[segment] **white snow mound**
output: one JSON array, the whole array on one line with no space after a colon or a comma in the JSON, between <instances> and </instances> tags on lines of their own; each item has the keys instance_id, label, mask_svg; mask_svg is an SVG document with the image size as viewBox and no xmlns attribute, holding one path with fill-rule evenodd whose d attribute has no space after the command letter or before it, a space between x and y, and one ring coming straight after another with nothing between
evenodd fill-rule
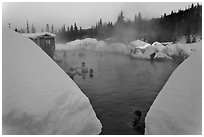
<instances>
[{"instance_id":1,"label":"white snow mound","mask_svg":"<svg viewBox=\"0 0 204 137\"><path fill-rule=\"evenodd\" d=\"M101 131L101 125L88 99L78 87L46 53L32 41L18 33L3 28L3 40L2 49L3 53L2 66L2 113L2 124L3 134L99 134Z\"/></svg>"},{"instance_id":2,"label":"white snow mound","mask_svg":"<svg viewBox=\"0 0 204 137\"><path fill-rule=\"evenodd\" d=\"M153 48L154 46L158 53L159 52L163 52L163 50L165 47L162 43L158 42L155 42L152 44Z\"/></svg>"},{"instance_id":3,"label":"white snow mound","mask_svg":"<svg viewBox=\"0 0 204 137\"><path fill-rule=\"evenodd\" d=\"M159 52L155 54L154 59L173 59L171 57L161 52Z\"/></svg>"},{"instance_id":4,"label":"white snow mound","mask_svg":"<svg viewBox=\"0 0 204 137\"><path fill-rule=\"evenodd\" d=\"M148 46L150 46L150 44L140 40L136 40L131 42L130 43L130 47L133 48L138 48L143 49L147 47Z\"/></svg>"},{"instance_id":5,"label":"white snow mound","mask_svg":"<svg viewBox=\"0 0 204 137\"><path fill-rule=\"evenodd\" d=\"M181 43L173 44L172 42L168 42L164 43L166 46L159 42L154 42L152 45L143 41L139 40L137 40L133 41L126 45L127 44L121 43L117 43L107 44L106 42L102 41L97 41L96 39L90 38L86 38L86 39L71 41L64 45L60 44L56 44L56 50L70 50L83 49L87 49L95 51L115 52L118 53L126 54L130 54L131 57L136 58L145 58L149 59L150 58L150 54L155 53L156 53L155 59L172 59L172 56L176 56L180 55L188 57L192 52L193 50L192 44ZM135 53L135 49L139 51L136 52ZM140 53L139 49L140 50L142 51Z\"/></svg>"},{"instance_id":6,"label":"white snow mound","mask_svg":"<svg viewBox=\"0 0 204 137\"><path fill-rule=\"evenodd\" d=\"M67 43L64 45L60 44L56 44L56 50L70 50L85 49L97 51L116 52L119 53L129 54L130 52L130 51L126 45L122 43L115 43L108 45L106 42L102 41L97 41L96 39L88 38L87 38L85 39L72 41Z\"/></svg>"},{"instance_id":7,"label":"white snow mound","mask_svg":"<svg viewBox=\"0 0 204 137\"><path fill-rule=\"evenodd\" d=\"M194 51L191 56L184 61L173 73L158 95L146 116L145 123L146 128L145 130L145 134L164 134L162 135L171 134L178 134L182 135L191 134L202 134L202 74L202 49L201 42L196 43L192 45L197 49L195 53Z\"/></svg>"}]
</instances>

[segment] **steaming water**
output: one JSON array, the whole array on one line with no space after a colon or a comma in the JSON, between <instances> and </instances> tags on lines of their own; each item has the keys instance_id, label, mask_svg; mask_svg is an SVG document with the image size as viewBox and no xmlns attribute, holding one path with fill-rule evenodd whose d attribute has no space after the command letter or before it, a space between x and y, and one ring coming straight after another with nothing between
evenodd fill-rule
<instances>
[{"instance_id":1,"label":"steaming water","mask_svg":"<svg viewBox=\"0 0 204 137\"><path fill-rule=\"evenodd\" d=\"M170 61L155 62L151 62L146 60L142 60L132 59L129 56L120 54L112 53L104 53L93 51L81 50L65 51L58 51L56 55L63 57L63 61L59 64L66 72L67 68L67 64L73 67L77 67L81 66L81 62L84 61L89 69L91 68L94 70L94 74L93 78L89 78L89 74L82 76L77 75L74 77L74 81L89 98L92 105L95 111L103 126L101 134L141 134L140 132L136 131L132 128L131 123L133 120L133 110L139 110L143 112L142 121L143 121L146 114L151 105L159 92L163 86L166 82L172 72L178 65Z\"/></svg>"}]
</instances>

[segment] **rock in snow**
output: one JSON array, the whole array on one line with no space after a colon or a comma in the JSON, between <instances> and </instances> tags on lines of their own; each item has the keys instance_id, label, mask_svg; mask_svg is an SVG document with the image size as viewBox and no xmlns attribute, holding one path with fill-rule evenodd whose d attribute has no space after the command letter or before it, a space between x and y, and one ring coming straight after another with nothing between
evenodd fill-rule
<instances>
[{"instance_id":1,"label":"rock in snow","mask_svg":"<svg viewBox=\"0 0 204 137\"><path fill-rule=\"evenodd\" d=\"M2 81L2 124L3 134L99 134L101 131L101 124L96 115L88 99L77 86L52 59L33 42L20 34L3 28L3 42L2 46L3 54L2 64L3 68L2 73L3 80Z\"/></svg>"},{"instance_id":2,"label":"rock in snow","mask_svg":"<svg viewBox=\"0 0 204 137\"><path fill-rule=\"evenodd\" d=\"M170 77L169 79L158 95L146 116L145 123L146 125L145 134L202 134L202 74L202 53L201 42L197 42L197 50L176 69ZM195 44L191 44L195 46Z\"/></svg>"}]
</instances>

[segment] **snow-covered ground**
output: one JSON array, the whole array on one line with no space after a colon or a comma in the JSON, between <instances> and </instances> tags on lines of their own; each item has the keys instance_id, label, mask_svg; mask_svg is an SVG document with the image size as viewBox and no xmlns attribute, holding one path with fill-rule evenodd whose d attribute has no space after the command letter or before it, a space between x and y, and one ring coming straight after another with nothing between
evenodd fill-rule
<instances>
[{"instance_id":1,"label":"snow-covered ground","mask_svg":"<svg viewBox=\"0 0 204 137\"><path fill-rule=\"evenodd\" d=\"M146 116L145 123L146 128L145 130L145 134L202 134L202 74L202 42L201 41L191 44L182 44L177 47L182 46L188 45L184 48L186 51L190 51L187 47L191 47L191 49L196 51L177 68L170 77L169 79L158 95ZM177 50L172 48L172 52L176 51Z\"/></svg>"},{"instance_id":2,"label":"snow-covered ground","mask_svg":"<svg viewBox=\"0 0 204 137\"><path fill-rule=\"evenodd\" d=\"M144 49L149 46L150 46L150 44L142 41L140 40L136 40L129 43L131 44L127 45L130 46L132 49L137 48Z\"/></svg>"},{"instance_id":3,"label":"snow-covered ground","mask_svg":"<svg viewBox=\"0 0 204 137\"><path fill-rule=\"evenodd\" d=\"M4 27L2 31L3 38L2 51L3 55L2 64L3 67L2 74L2 126L3 134L100 134L102 126L95 113L88 99L78 87L54 61L32 41L18 33L9 30Z\"/></svg>"},{"instance_id":4,"label":"snow-covered ground","mask_svg":"<svg viewBox=\"0 0 204 137\"><path fill-rule=\"evenodd\" d=\"M138 40L133 41L128 44L120 43L116 43L108 44L104 41L99 41L95 39L90 38L86 38L86 39L71 41L64 45L65 44L56 44L56 50L69 50L82 49L86 49L98 51L113 52L126 54L130 54L132 58L145 58L150 59L150 55L153 53L156 53L155 57L153 58L158 59L172 59L172 56L176 56L180 55L188 57L192 52L193 50L191 44L179 43L174 44L170 43L171 42L165 44L165 47L162 43L158 42L154 42L152 45L148 43Z\"/></svg>"},{"instance_id":5,"label":"snow-covered ground","mask_svg":"<svg viewBox=\"0 0 204 137\"><path fill-rule=\"evenodd\" d=\"M56 44L56 50L68 50L85 49L99 51L111 52L115 52L120 53L129 54L130 52L128 48L125 44L121 43L115 43L108 45L106 42L102 41L97 41L96 39L88 38L87 38L85 39L72 41L65 44L66 45L62 44Z\"/></svg>"}]
</instances>

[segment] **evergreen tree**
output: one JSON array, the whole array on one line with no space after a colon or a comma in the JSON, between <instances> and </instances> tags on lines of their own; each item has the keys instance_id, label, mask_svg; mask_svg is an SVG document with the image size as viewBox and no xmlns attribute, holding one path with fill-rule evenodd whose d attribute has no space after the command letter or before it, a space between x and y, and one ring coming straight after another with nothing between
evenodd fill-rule
<instances>
[{"instance_id":1,"label":"evergreen tree","mask_svg":"<svg viewBox=\"0 0 204 137\"><path fill-rule=\"evenodd\" d=\"M77 34L78 31L78 28L75 22L74 25L74 30Z\"/></svg>"},{"instance_id":2,"label":"evergreen tree","mask_svg":"<svg viewBox=\"0 0 204 137\"><path fill-rule=\"evenodd\" d=\"M102 24L102 19L100 18L99 24L101 24L102 26L103 22Z\"/></svg>"},{"instance_id":3,"label":"evergreen tree","mask_svg":"<svg viewBox=\"0 0 204 137\"><path fill-rule=\"evenodd\" d=\"M142 19L141 13L139 11L138 16L138 21L141 21Z\"/></svg>"},{"instance_id":4,"label":"evergreen tree","mask_svg":"<svg viewBox=\"0 0 204 137\"><path fill-rule=\"evenodd\" d=\"M28 21L27 19L26 25L26 29L27 31L25 32L30 33L30 30Z\"/></svg>"},{"instance_id":5,"label":"evergreen tree","mask_svg":"<svg viewBox=\"0 0 204 137\"><path fill-rule=\"evenodd\" d=\"M102 26L103 22L102 24L102 19L100 18L98 25L99 27L103 27Z\"/></svg>"},{"instance_id":6,"label":"evergreen tree","mask_svg":"<svg viewBox=\"0 0 204 137\"><path fill-rule=\"evenodd\" d=\"M61 32L63 33L67 32L66 31L65 23L62 27Z\"/></svg>"},{"instance_id":7,"label":"evergreen tree","mask_svg":"<svg viewBox=\"0 0 204 137\"><path fill-rule=\"evenodd\" d=\"M117 19L117 23L124 23L125 22L124 19L123 11L121 11Z\"/></svg>"},{"instance_id":8,"label":"evergreen tree","mask_svg":"<svg viewBox=\"0 0 204 137\"><path fill-rule=\"evenodd\" d=\"M134 22L136 23L138 20L137 15L135 15Z\"/></svg>"},{"instance_id":9,"label":"evergreen tree","mask_svg":"<svg viewBox=\"0 0 204 137\"><path fill-rule=\"evenodd\" d=\"M51 29L51 33L55 34L54 33L54 27L52 23Z\"/></svg>"},{"instance_id":10,"label":"evergreen tree","mask_svg":"<svg viewBox=\"0 0 204 137\"><path fill-rule=\"evenodd\" d=\"M74 29L72 25L70 27L70 31L73 32L74 32Z\"/></svg>"},{"instance_id":11,"label":"evergreen tree","mask_svg":"<svg viewBox=\"0 0 204 137\"><path fill-rule=\"evenodd\" d=\"M46 27L46 32L50 32L49 29L49 24L47 24Z\"/></svg>"},{"instance_id":12,"label":"evergreen tree","mask_svg":"<svg viewBox=\"0 0 204 137\"><path fill-rule=\"evenodd\" d=\"M37 32L36 31L36 28L35 30L34 24L32 24L31 31L33 33Z\"/></svg>"}]
</instances>

